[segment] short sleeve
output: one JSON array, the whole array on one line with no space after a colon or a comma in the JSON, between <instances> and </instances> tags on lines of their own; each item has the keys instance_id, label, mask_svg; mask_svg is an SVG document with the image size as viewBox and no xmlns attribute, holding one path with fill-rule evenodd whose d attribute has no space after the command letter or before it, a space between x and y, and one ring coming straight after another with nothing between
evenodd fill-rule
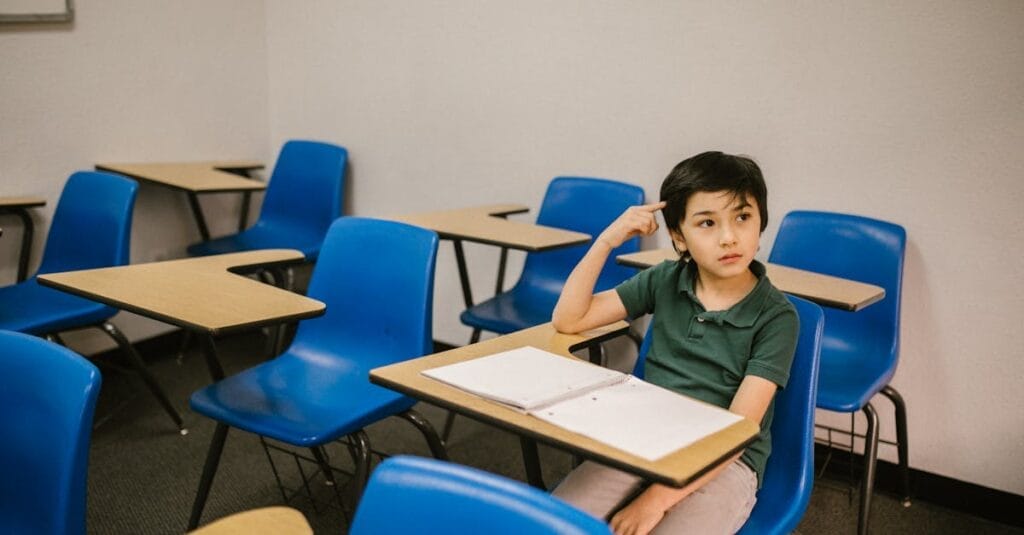
<instances>
[{"instance_id":1,"label":"short sleeve","mask_svg":"<svg viewBox=\"0 0 1024 535\"><path fill-rule=\"evenodd\" d=\"M630 319L635 319L654 311L656 290L658 285L663 283L674 262L665 262L644 270L617 286L615 290L624 306Z\"/></svg>"},{"instance_id":2,"label":"short sleeve","mask_svg":"<svg viewBox=\"0 0 1024 535\"><path fill-rule=\"evenodd\" d=\"M788 380L797 342L799 330L799 319L791 305L783 308L760 327L754 337L750 359L747 364L746 374L758 376L771 381L781 388L785 387Z\"/></svg>"}]
</instances>

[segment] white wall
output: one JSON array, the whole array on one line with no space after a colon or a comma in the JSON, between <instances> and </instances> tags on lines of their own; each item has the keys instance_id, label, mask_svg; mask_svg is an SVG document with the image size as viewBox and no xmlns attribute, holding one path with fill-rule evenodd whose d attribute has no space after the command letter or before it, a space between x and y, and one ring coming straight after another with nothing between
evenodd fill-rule
<instances>
[{"instance_id":1,"label":"white wall","mask_svg":"<svg viewBox=\"0 0 1024 535\"><path fill-rule=\"evenodd\" d=\"M391 2L319 0L301 3L267 1L270 147L290 137L315 137L342 143L352 151L348 213L378 215L504 201L538 206L547 181L557 174L593 174L642 184L653 198L664 174L681 158L709 148L746 153L760 160L769 182L772 220L762 242L767 253L782 215L790 209L808 208L854 212L904 224L910 239L905 276L902 361L894 383L910 405L911 463L917 468L1024 495L1024 471L1015 460L1024 444L1024 378L1022 226L1016 217L1024 198L1024 92L1024 4L1013 0L977 2L754 2L476 1ZM461 343L470 333L457 322L461 301L450 246L445 245L439 262L435 314L435 337ZM477 298L490 293L497 255L490 247L469 247L468 252ZM884 438L892 438L891 411L880 399ZM894 450L883 446L882 457L894 460Z\"/></svg>"},{"instance_id":2,"label":"white wall","mask_svg":"<svg viewBox=\"0 0 1024 535\"><path fill-rule=\"evenodd\" d=\"M67 175L103 161L163 161L272 157L267 144L267 76L264 5L241 0L156 2L78 0L73 25L0 25L0 196L38 195L49 200L47 208L33 212L37 230L31 268L37 267L50 219ZM185 246L199 237L184 195L164 188L142 184L139 189L132 232L132 262L139 262L183 256ZM0 239L0 285L14 282L22 226L16 217L0 217L5 234ZM238 197L218 194L203 200L211 230L216 235L228 232L237 221ZM134 340L167 330L165 325L122 313L115 320ZM85 353L112 346L103 335L71 337L74 347ZM83 239L89 239L88 229L82 229Z\"/></svg>"}]
</instances>

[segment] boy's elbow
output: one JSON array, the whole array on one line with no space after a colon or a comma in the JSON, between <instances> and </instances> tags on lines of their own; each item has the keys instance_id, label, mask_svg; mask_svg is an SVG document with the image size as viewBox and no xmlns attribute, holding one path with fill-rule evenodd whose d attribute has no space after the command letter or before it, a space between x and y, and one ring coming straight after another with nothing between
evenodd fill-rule
<instances>
[{"instance_id":1,"label":"boy's elbow","mask_svg":"<svg viewBox=\"0 0 1024 535\"><path fill-rule=\"evenodd\" d=\"M552 318L552 324L556 331L565 334L575 334L578 332L575 323L562 315L555 313Z\"/></svg>"}]
</instances>

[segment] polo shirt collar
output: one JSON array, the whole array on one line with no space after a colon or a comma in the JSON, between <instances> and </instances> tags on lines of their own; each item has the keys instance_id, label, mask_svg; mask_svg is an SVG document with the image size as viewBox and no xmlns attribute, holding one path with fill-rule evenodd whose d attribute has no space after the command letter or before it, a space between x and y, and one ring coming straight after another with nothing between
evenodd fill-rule
<instances>
[{"instance_id":1,"label":"polo shirt collar","mask_svg":"<svg viewBox=\"0 0 1024 535\"><path fill-rule=\"evenodd\" d=\"M727 310L714 315L713 319L718 323L729 323L734 326L742 328L753 326L769 293L770 283L766 275L766 269L759 261L753 260L749 267L758 280L754 288L740 301ZM685 263L680 273L677 287L679 292L686 295L696 304L700 303L695 292L695 286L697 271L696 264L692 260Z\"/></svg>"}]
</instances>

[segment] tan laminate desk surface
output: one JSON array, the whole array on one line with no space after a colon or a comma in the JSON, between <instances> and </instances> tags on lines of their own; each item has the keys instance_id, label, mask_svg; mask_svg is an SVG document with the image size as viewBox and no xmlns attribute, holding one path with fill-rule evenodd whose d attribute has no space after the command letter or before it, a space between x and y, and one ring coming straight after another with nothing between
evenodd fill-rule
<instances>
[{"instance_id":1,"label":"tan laminate desk surface","mask_svg":"<svg viewBox=\"0 0 1024 535\"><path fill-rule=\"evenodd\" d=\"M823 305L853 311L859 310L882 299L885 295L885 290L878 286L775 264L765 263L766 272L773 285L781 291L795 295ZM678 256L674 250L668 248L641 251L616 257L617 263L643 269L660 263L667 260L678 261Z\"/></svg>"},{"instance_id":2,"label":"tan laminate desk surface","mask_svg":"<svg viewBox=\"0 0 1024 535\"><path fill-rule=\"evenodd\" d=\"M300 262L305 258L300 251L286 249L263 250L70 272L45 274L38 277L39 283L185 328L207 332L212 335L279 322L316 316L324 313L325 305L321 302L229 272L256 266L269 266Z\"/></svg>"},{"instance_id":3,"label":"tan laminate desk surface","mask_svg":"<svg viewBox=\"0 0 1024 535\"><path fill-rule=\"evenodd\" d=\"M745 419L724 430L656 461L648 461L599 442L421 375L421 371L529 345L571 358L571 350L623 333L628 327L624 321L578 335L559 334L549 323L448 351L372 370L370 374L371 381L407 394L538 439L668 485L683 486L746 446L758 434L758 425Z\"/></svg>"},{"instance_id":4,"label":"tan laminate desk surface","mask_svg":"<svg viewBox=\"0 0 1024 535\"><path fill-rule=\"evenodd\" d=\"M484 206L393 216L392 219L423 227L435 231L443 238L462 239L475 242L501 246L526 251L541 251L561 247L586 243L592 238L587 234L529 223L508 220L499 216L526 212L529 208L515 204L494 204Z\"/></svg>"},{"instance_id":5,"label":"tan laminate desk surface","mask_svg":"<svg viewBox=\"0 0 1024 535\"><path fill-rule=\"evenodd\" d=\"M40 207L46 205L46 199L39 197L0 197L0 209L10 209L27 208Z\"/></svg>"},{"instance_id":6,"label":"tan laminate desk surface","mask_svg":"<svg viewBox=\"0 0 1024 535\"><path fill-rule=\"evenodd\" d=\"M158 183L167 186L196 193L251 191L263 190L267 185L263 182L242 177L223 170L228 169L247 170L264 168L261 162L244 160L237 161L186 162L182 163L100 163L95 166L97 170L114 172L140 180Z\"/></svg>"},{"instance_id":7,"label":"tan laminate desk surface","mask_svg":"<svg viewBox=\"0 0 1024 535\"><path fill-rule=\"evenodd\" d=\"M289 507L278 506L250 510L241 512L222 518L189 533L193 535L313 535L313 530L301 512Z\"/></svg>"}]
</instances>

